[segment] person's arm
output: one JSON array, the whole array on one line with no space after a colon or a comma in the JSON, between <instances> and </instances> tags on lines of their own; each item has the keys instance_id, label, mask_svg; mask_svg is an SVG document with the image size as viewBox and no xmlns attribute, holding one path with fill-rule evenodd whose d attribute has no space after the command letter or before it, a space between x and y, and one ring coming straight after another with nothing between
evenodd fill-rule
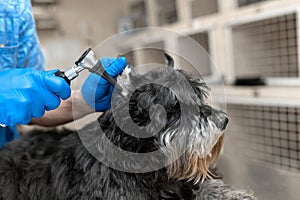
<instances>
[{"instance_id":1,"label":"person's arm","mask_svg":"<svg viewBox=\"0 0 300 200\"><path fill-rule=\"evenodd\" d=\"M72 91L72 94L70 98L66 100L61 102L60 106L55 110L53 110L45 112L44 116L40 118L32 118L31 123L32 124L34 124L48 127L60 125L67 123L85 116L95 111L92 108L88 106L84 100L80 91Z\"/></svg>"},{"instance_id":2,"label":"person's arm","mask_svg":"<svg viewBox=\"0 0 300 200\"><path fill-rule=\"evenodd\" d=\"M109 83L105 80L99 76L95 74L90 74L87 79L84 83L80 91L72 91L72 97L62 102L60 106L55 110L44 113L46 114L41 118L33 118L30 123L45 126L55 126L64 124L80 118L95 111L99 112L103 112L111 107L111 97L114 87ZM101 62L104 68L106 68L107 73L114 78L120 74L126 66L126 60L123 56L117 59L113 58L102 58Z\"/></svg>"},{"instance_id":3,"label":"person's arm","mask_svg":"<svg viewBox=\"0 0 300 200\"><path fill-rule=\"evenodd\" d=\"M66 99L70 97L71 89L69 85L61 78L54 76L55 70L43 72L32 69L12 69L8 70L0 71L1 88L0 86L0 124L7 126L14 126L17 124L28 124L32 117L38 118L44 115L45 110L51 110L55 109L59 106L61 99Z\"/></svg>"}]
</instances>

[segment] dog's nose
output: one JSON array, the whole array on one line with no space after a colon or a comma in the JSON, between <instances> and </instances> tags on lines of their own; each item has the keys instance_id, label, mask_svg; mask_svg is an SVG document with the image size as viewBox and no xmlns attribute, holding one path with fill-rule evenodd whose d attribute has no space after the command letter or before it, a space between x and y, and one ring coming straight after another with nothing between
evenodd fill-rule
<instances>
[{"instance_id":1,"label":"dog's nose","mask_svg":"<svg viewBox=\"0 0 300 200\"><path fill-rule=\"evenodd\" d=\"M226 128L229 121L227 114L223 112L220 112L219 114L220 122L221 122L219 127L222 131L226 129L224 128Z\"/></svg>"},{"instance_id":2,"label":"dog's nose","mask_svg":"<svg viewBox=\"0 0 300 200\"><path fill-rule=\"evenodd\" d=\"M219 129L223 131L227 127L229 120L227 114L221 111L217 114L217 122L216 124Z\"/></svg>"},{"instance_id":3,"label":"dog's nose","mask_svg":"<svg viewBox=\"0 0 300 200\"><path fill-rule=\"evenodd\" d=\"M227 116L225 116L223 125L222 130L225 130L228 124L229 120Z\"/></svg>"},{"instance_id":4,"label":"dog's nose","mask_svg":"<svg viewBox=\"0 0 300 200\"><path fill-rule=\"evenodd\" d=\"M220 110L216 110L216 109L210 107L210 106L205 105L200 108L200 113L202 117L206 118L206 117L210 119L216 126L220 131L222 131L226 128L229 121L229 120L226 113Z\"/></svg>"}]
</instances>

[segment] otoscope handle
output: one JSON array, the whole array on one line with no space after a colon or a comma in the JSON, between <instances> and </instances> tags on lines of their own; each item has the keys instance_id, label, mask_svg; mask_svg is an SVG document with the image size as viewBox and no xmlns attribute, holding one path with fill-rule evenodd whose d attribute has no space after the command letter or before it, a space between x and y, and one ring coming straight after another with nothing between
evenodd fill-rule
<instances>
[{"instance_id":1,"label":"otoscope handle","mask_svg":"<svg viewBox=\"0 0 300 200\"><path fill-rule=\"evenodd\" d=\"M66 73L60 70L58 71L53 75L63 78L68 84L69 86L71 82L69 79L65 74Z\"/></svg>"}]
</instances>

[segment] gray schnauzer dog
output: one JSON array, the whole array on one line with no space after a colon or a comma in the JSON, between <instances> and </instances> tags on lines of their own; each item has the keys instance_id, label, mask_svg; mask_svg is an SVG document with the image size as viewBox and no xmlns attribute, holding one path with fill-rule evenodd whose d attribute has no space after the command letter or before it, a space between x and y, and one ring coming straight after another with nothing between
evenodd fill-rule
<instances>
[{"instance_id":1,"label":"gray schnauzer dog","mask_svg":"<svg viewBox=\"0 0 300 200\"><path fill-rule=\"evenodd\" d=\"M202 78L194 78L182 71L173 68L174 62L170 56L166 55L168 66L154 70L143 75L137 74L130 68L126 68L118 78L112 100L112 108L104 113L95 121L77 132L66 130L61 132L55 131L34 131L7 145L0 152L0 200L31 199L49 199L53 200L70 199L146 200L172 199L176 200L187 199L207 200L212 199L236 199L251 200L256 198L250 193L237 190L225 184L220 180L212 180L216 177L210 167L216 162L221 150L224 137L223 133L229 120L224 112L214 109L204 102L209 90ZM141 159L132 160L134 157L119 156L117 151L109 146L110 142L114 148L137 155L142 155ZM152 156L148 159L142 159L151 152L157 152L156 156ZM96 149L98 155L92 155L88 148ZM89 140L88 146L82 143ZM84 133L82 138L79 133Z\"/></svg>"}]
</instances>

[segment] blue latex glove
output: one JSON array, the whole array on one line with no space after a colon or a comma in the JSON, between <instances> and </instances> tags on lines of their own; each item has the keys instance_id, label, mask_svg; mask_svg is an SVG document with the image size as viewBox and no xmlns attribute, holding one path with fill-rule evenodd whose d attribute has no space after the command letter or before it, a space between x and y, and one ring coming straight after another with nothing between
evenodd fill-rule
<instances>
[{"instance_id":1,"label":"blue latex glove","mask_svg":"<svg viewBox=\"0 0 300 200\"><path fill-rule=\"evenodd\" d=\"M91 73L86 80L83 85L81 90L82 94L83 97L85 101L89 106L97 111L101 112L106 110L110 108L111 106L111 98L114 87L104 79L101 77L95 74ZM125 57L121 57L117 59L113 58L103 58L100 60L107 73L114 78L120 74L126 66L127 62Z\"/></svg>"},{"instance_id":2,"label":"blue latex glove","mask_svg":"<svg viewBox=\"0 0 300 200\"><path fill-rule=\"evenodd\" d=\"M0 79L1 83L0 88L0 124L4 124L8 126L13 126L17 124L25 124L29 123L32 117L39 118L43 116L45 110L52 110L58 107L60 103L60 98L66 99L70 96L71 92L70 86L68 85L64 79L52 75L58 70L55 70L44 72L33 69L28 69L25 68L21 69L15 69L5 70L0 72Z\"/></svg>"}]
</instances>

